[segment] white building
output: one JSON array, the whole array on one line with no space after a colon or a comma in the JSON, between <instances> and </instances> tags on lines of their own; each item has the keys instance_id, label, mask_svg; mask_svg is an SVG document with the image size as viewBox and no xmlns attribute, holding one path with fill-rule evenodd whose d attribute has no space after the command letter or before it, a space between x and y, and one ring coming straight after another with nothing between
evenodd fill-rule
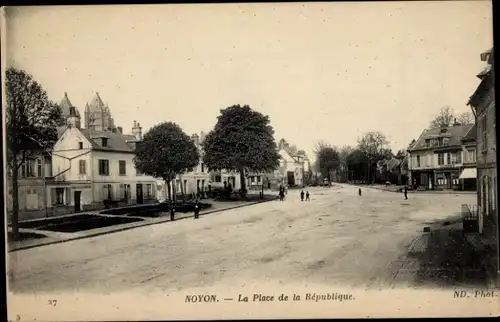
<instances>
[{"instance_id":1,"label":"white building","mask_svg":"<svg viewBox=\"0 0 500 322\"><path fill-rule=\"evenodd\" d=\"M103 208L103 200L107 199L124 201L128 204L147 203L156 201L156 179L137 172L134 162L135 155L134 151L136 142L140 141L142 137L140 124L134 122L133 135L125 135L119 132L112 132L108 131L100 132L79 128L76 122L71 123L59 138L53 149L52 156L52 172L54 176L54 182L49 186L48 203L54 206L65 206L73 208L75 212L82 210L99 208Z\"/></svg>"},{"instance_id":2,"label":"white building","mask_svg":"<svg viewBox=\"0 0 500 322\"><path fill-rule=\"evenodd\" d=\"M297 151L295 146L290 146L286 141L282 139L278 144L280 159L280 164L278 170L278 174L279 180L281 180L280 184L283 184L291 186L300 186L304 185L304 173L310 169L309 161L304 151Z\"/></svg>"}]
</instances>

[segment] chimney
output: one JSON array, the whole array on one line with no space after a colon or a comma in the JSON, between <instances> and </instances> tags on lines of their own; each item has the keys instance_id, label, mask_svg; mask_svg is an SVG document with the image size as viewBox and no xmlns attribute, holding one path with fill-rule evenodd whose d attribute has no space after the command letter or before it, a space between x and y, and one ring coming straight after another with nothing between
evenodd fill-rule
<instances>
[{"instance_id":1,"label":"chimney","mask_svg":"<svg viewBox=\"0 0 500 322\"><path fill-rule=\"evenodd\" d=\"M134 120L134 125L132 129L132 133L135 137L137 141L141 141L142 139L142 128L138 122Z\"/></svg>"}]
</instances>

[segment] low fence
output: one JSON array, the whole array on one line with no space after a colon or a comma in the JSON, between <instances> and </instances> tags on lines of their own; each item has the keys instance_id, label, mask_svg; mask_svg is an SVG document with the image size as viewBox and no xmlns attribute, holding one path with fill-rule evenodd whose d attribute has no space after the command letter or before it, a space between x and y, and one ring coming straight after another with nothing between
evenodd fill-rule
<instances>
[{"instance_id":1,"label":"low fence","mask_svg":"<svg viewBox=\"0 0 500 322\"><path fill-rule=\"evenodd\" d=\"M462 204L461 208L461 212L464 232L469 232L483 234L484 220L483 215L478 205L474 205Z\"/></svg>"}]
</instances>

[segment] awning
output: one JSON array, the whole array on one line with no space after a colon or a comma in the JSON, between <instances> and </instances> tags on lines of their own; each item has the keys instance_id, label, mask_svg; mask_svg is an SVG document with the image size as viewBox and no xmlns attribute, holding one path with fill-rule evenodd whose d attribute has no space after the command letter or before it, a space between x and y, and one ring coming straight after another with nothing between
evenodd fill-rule
<instances>
[{"instance_id":1,"label":"awning","mask_svg":"<svg viewBox=\"0 0 500 322\"><path fill-rule=\"evenodd\" d=\"M470 179L477 178L477 169L475 168L465 168L462 172L459 177L459 179Z\"/></svg>"}]
</instances>

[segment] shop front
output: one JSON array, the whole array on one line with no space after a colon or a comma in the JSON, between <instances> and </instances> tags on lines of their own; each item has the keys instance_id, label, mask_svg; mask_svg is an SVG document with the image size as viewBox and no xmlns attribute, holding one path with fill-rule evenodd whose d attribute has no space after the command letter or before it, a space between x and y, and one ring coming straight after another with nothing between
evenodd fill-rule
<instances>
[{"instance_id":1,"label":"shop front","mask_svg":"<svg viewBox=\"0 0 500 322\"><path fill-rule=\"evenodd\" d=\"M435 180L436 189L446 189L444 190L453 189L457 189L461 187L461 183L459 178L460 174L459 170L457 169L449 169L445 170L441 169L440 170L436 170L436 176L435 174L436 182Z\"/></svg>"}]
</instances>

